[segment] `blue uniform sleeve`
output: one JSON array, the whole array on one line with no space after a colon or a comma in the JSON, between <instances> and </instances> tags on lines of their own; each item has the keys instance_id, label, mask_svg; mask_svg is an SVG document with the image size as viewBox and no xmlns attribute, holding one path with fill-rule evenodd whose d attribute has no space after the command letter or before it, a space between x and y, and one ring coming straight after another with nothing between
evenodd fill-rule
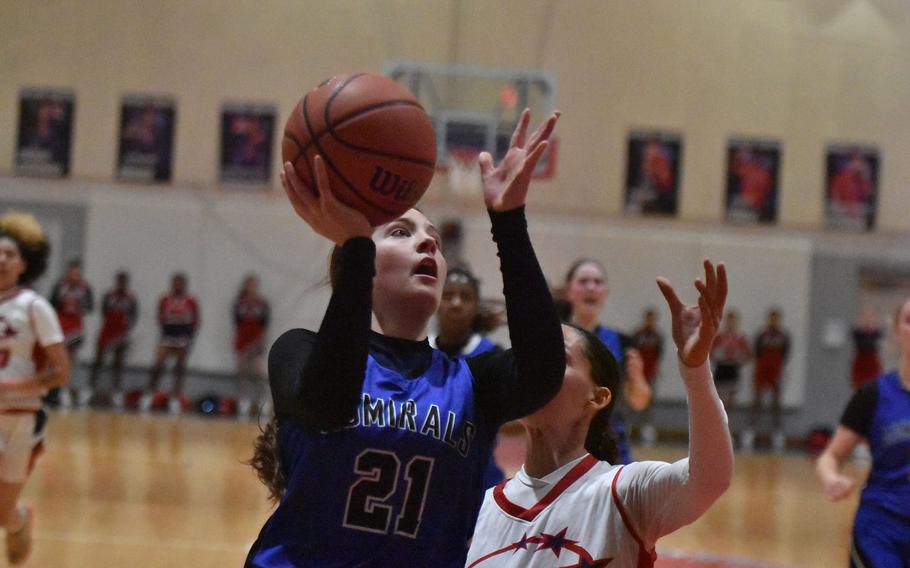
<instances>
[{"instance_id":1,"label":"blue uniform sleeve","mask_svg":"<svg viewBox=\"0 0 910 568\"><path fill-rule=\"evenodd\" d=\"M502 423L528 415L544 405L560 390L565 369L565 352L561 326L549 288L540 267L529 236L523 207L507 212L490 212L493 236L498 247L512 348L506 351L484 353L467 360L475 380L474 388L480 410L494 423Z\"/></svg>"}]
</instances>

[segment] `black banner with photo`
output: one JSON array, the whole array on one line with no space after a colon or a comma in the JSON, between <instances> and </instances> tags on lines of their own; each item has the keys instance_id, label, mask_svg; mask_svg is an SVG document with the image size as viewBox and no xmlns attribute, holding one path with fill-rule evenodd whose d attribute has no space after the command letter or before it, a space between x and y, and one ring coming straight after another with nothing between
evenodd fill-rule
<instances>
[{"instance_id":1,"label":"black banner with photo","mask_svg":"<svg viewBox=\"0 0 910 568\"><path fill-rule=\"evenodd\" d=\"M71 144L75 107L75 99L72 91L61 89L24 89L21 93L17 144L16 151L16 172L25 175L52 177L63 177L70 173Z\"/></svg>"},{"instance_id":2,"label":"black banner with photo","mask_svg":"<svg viewBox=\"0 0 910 568\"><path fill-rule=\"evenodd\" d=\"M740 139L731 139L728 144L727 165L726 215L728 221L743 223L775 223L777 215L779 174L780 162L780 143L772 140Z\"/></svg>"},{"instance_id":3,"label":"black banner with photo","mask_svg":"<svg viewBox=\"0 0 910 568\"><path fill-rule=\"evenodd\" d=\"M123 98L121 105L120 133L117 169L117 178L123 181L140 182L167 182L171 180L172 172L175 120L176 113L174 100L169 97L142 95L130 95Z\"/></svg>"},{"instance_id":4,"label":"black banner with photo","mask_svg":"<svg viewBox=\"0 0 910 568\"><path fill-rule=\"evenodd\" d=\"M270 183L272 166L272 150L276 111L274 105L258 104L227 103L222 107L221 124L221 144L220 177L222 183L266 186Z\"/></svg>"},{"instance_id":5,"label":"black banner with photo","mask_svg":"<svg viewBox=\"0 0 910 568\"><path fill-rule=\"evenodd\" d=\"M827 228L861 231L868 231L874 229L878 192L879 166L879 153L875 147L852 145L829 145L826 154L826 224Z\"/></svg>"},{"instance_id":6,"label":"black banner with photo","mask_svg":"<svg viewBox=\"0 0 910 568\"><path fill-rule=\"evenodd\" d=\"M680 178L680 168L682 153L682 143L681 136L675 133L655 131L633 131L629 133L627 161L624 211L630 215L676 215L678 207L678 193Z\"/></svg>"}]
</instances>

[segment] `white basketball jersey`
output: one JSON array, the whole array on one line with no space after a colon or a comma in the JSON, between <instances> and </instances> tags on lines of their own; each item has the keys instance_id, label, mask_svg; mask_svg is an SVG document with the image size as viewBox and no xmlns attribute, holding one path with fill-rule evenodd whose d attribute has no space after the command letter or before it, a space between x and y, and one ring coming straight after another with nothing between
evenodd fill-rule
<instances>
[{"instance_id":1,"label":"white basketball jersey","mask_svg":"<svg viewBox=\"0 0 910 568\"><path fill-rule=\"evenodd\" d=\"M536 568L570 566L588 567L603 566L630 568L652 566L654 561L653 544L643 542L633 519L622 503L616 503L618 494L613 482L619 480L623 466L615 466L588 455L564 466L542 479L532 479L522 470L512 479L487 491L475 530L466 566L471 568L518 567ZM627 484L619 484L620 490Z\"/></svg>"},{"instance_id":2,"label":"white basketball jersey","mask_svg":"<svg viewBox=\"0 0 910 568\"><path fill-rule=\"evenodd\" d=\"M36 345L42 347L63 342L63 336L57 315L47 300L31 290L16 288L0 296L0 381L13 381L33 378L36 372ZM41 409L40 396L0 395L0 411L12 409Z\"/></svg>"}]
</instances>

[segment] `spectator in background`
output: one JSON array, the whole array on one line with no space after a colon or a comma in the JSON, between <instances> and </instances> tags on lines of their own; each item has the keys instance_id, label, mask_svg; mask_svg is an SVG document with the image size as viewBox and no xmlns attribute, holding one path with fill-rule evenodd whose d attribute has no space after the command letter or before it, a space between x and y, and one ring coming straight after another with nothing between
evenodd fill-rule
<instances>
[{"instance_id":1,"label":"spectator in background","mask_svg":"<svg viewBox=\"0 0 910 568\"><path fill-rule=\"evenodd\" d=\"M270 319L270 306L266 299L262 297L259 291L259 280L254 274L245 276L233 306L233 318L235 326L234 346L237 362L237 375L240 382L240 396L238 406L238 414L243 417L249 416L254 403L259 413L266 415L271 413L270 395L268 391L267 376L265 366L265 335Z\"/></svg>"},{"instance_id":2,"label":"spectator in background","mask_svg":"<svg viewBox=\"0 0 910 568\"><path fill-rule=\"evenodd\" d=\"M90 377L89 398L97 388L97 381L106 353L113 352L111 402L116 409L122 409L124 405L124 395L122 391L122 370L124 359L130 343L130 337L138 316L138 301L129 287L129 273L121 271L116 274L114 287L105 293L101 306L103 320L97 338L96 354Z\"/></svg>"},{"instance_id":3,"label":"spectator in background","mask_svg":"<svg viewBox=\"0 0 910 568\"><path fill-rule=\"evenodd\" d=\"M183 391L186 360L200 324L200 314L197 300L188 290L188 283L186 274L179 272L172 275L171 290L159 300L158 317L161 333L155 361L148 390L141 399L139 405L141 411L148 411L154 405L166 405L170 413L179 414L187 403ZM174 358L174 389L170 394L159 390L160 377L169 358Z\"/></svg>"},{"instance_id":4,"label":"spectator in background","mask_svg":"<svg viewBox=\"0 0 910 568\"><path fill-rule=\"evenodd\" d=\"M75 258L68 263L66 271L63 276L54 286L51 293L50 301L57 313L64 335L64 340L73 370L77 367L77 354L84 340L84 327L83 316L91 312L93 308L93 296L91 287L83 276L81 259ZM67 388L51 389L45 400L51 406L60 406L66 408L72 407L72 394ZM83 403L81 395L79 402Z\"/></svg>"}]
</instances>

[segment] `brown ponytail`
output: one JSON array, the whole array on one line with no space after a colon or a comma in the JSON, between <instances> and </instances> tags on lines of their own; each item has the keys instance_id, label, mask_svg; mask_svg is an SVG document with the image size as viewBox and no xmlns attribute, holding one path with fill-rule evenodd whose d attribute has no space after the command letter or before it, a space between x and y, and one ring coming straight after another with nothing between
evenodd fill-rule
<instances>
[{"instance_id":1,"label":"brown ponytail","mask_svg":"<svg viewBox=\"0 0 910 568\"><path fill-rule=\"evenodd\" d=\"M254 453L252 458L248 463L255 471L259 480L269 489L269 499L274 503L278 503L286 488L286 478L281 463L280 451L278 441L278 431L277 418L273 417L261 431L254 444Z\"/></svg>"}]
</instances>

